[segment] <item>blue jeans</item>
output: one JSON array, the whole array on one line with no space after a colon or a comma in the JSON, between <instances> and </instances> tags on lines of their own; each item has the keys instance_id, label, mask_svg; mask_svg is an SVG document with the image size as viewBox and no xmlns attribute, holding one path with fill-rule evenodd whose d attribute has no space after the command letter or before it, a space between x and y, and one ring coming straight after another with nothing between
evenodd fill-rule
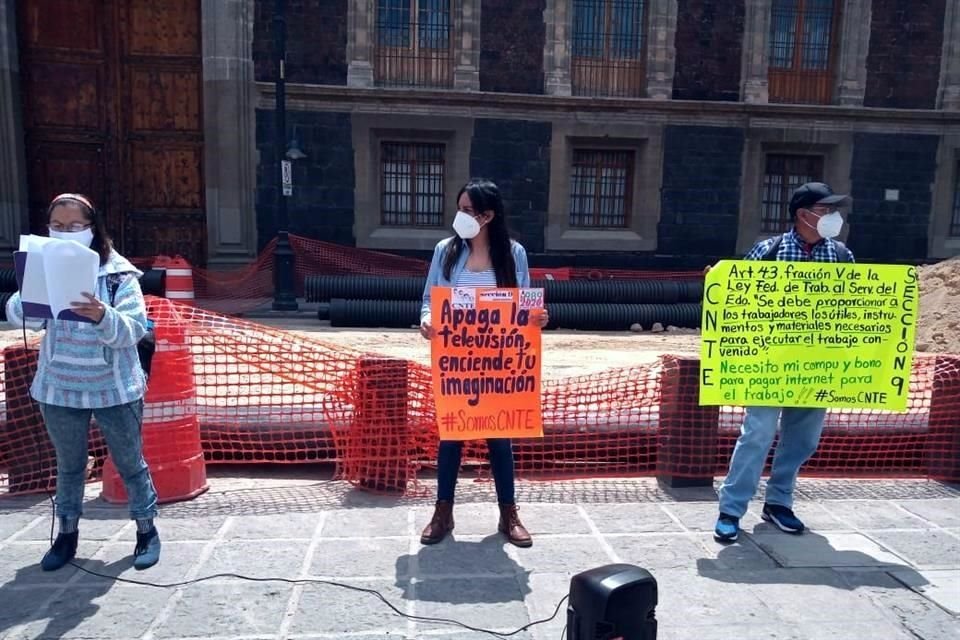
<instances>
[{"instance_id":1,"label":"blue jeans","mask_svg":"<svg viewBox=\"0 0 960 640\"><path fill-rule=\"evenodd\" d=\"M731 460L728 475L719 490L719 512L740 518L746 513L748 503L756 492L767 457L777 432L778 418L781 423L780 436L766 490L766 503L792 508L794 487L800 468L816 451L823 428L826 411L822 409L777 408L769 407L748 407Z\"/></svg>"},{"instance_id":2,"label":"blue jeans","mask_svg":"<svg viewBox=\"0 0 960 640\"><path fill-rule=\"evenodd\" d=\"M515 504L514 461L511 439L487 439L491 470L495 483L498 502L502 504ZM440 441L438 456L438 491L437 500L453 502L463 445L462 441Z\"/></svg>"},{"instance_id":3,"label":"blue jeans","mask_svg":"<svg viewBox=\"0 0 960 640\"><path fill-rule=\"evenodd\" d=\"M88 455L88 438L91 416L95 415L99 427L104 436L114 464L125 485L132 519L148 519L156 516L158 497L147 465L144 459L141 433L143 414L143 399L127 404L94 410L63 407L40 403L40 409L57 456L56 508L59 516L65 518L77 518L81 516Z\"/></svg>"}]
</instances>

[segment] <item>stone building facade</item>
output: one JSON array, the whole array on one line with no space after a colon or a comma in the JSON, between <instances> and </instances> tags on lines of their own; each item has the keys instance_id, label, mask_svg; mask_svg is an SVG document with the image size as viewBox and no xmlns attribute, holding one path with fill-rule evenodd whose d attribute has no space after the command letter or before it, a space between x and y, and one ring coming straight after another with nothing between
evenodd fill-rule
<instances>
[{"instance_id":1,"label":"stone building facade","mask_svg":"<svg viewBox=\"0 0 960 640\"><path fill-rule=\"evenodd\" d=\"M687 269L719 257L735 255L788 224L784 203L792 184L820 178L855 198L847 239L861 261L924 261L960 254L960 5L950 0L714 0L301 0L287 3L287 132L273 131L273 0L176 0L181 4L197 3L202 81L205 258L212 266L247 261L275 235L275 146L278 134L307 154L294 162L289 231L347 245L422 255L449 232L458 187L473 174L498 181L507 200L511 226L535 264ZM14 1L0 1L0 238L5 245L31 223L26 141L16 134L24 119L18 74Z\"/></svg>"}]
</instances>

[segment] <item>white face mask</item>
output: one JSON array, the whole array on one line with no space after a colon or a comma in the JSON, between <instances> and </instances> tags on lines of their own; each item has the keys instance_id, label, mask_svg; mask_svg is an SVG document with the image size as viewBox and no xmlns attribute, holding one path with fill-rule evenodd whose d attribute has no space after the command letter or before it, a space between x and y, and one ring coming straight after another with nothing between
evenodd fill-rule
<instances>
[{"instance_id":1,"label":"white face mask","mask_svg":"<svg viewBox=\"0 0 960 640\"><path fill-rule=\"evenodd\" d=\"M458 211L456 215L452 227L459 237L465 240L473 239L479 234L481 227L480 223L471 215L463 211Z\"/></svg>"},{"instance_id":2,"label":"white face mask","mask_svg":"<svg viewBox=\"0 0 960 640\"><path fill-rule=\"evenodd\" d=\"M834 238L838 236L842 229L844 221L840 213L836 211L819 217L816 227L818 234L823 238Z\"/></svg>"},{"instance_id":3,"label":"white face mask","mask_svg":"<svg viewBox=\"0 0 960 640\"><path fill-rule=\"evenodd\" d=\"M94 236L93 230L90 228L77 232L70 232L50 230L49 235L50 238L75 242L83 246L88 248L91 246Z\"/></svg>"}]
</instances>

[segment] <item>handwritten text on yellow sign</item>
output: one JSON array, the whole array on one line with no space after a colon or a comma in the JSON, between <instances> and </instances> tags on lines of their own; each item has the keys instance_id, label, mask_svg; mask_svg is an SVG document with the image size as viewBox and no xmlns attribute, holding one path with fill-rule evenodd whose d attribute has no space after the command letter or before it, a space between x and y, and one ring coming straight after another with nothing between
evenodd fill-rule
<instances>
[{"instance_id":1,"label":"handwritten text on yellow sign","mask_svg":"<svg viewBox=\"0 0 960 640\"><path fill-rule=\"evenodd\" d=\"M700 404L722 405L881 409L906 411L918 305L917 269L906 266L787 262L723 261L713 268L706 277L703 310Z\"/></svg>"}]
</instances>

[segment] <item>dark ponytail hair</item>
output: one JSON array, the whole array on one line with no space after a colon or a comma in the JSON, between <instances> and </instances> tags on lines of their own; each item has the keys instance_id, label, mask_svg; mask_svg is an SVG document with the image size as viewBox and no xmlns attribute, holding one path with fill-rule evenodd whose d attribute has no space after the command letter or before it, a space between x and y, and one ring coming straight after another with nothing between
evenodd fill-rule
<instances>
[{"instance_id":1,"label":"dark ponytail hair","mask_svg":"<svg viewBox=\"0 0 960 640\"><path fill-rule=\"evenodd\" d=\"M490 211L494 214L492 220L487 224L490 247L490 257L496 277L497 286L501 288L517 288L516 264L513 257L512 244L507 224L502 196L496 184L489 180L481 178L472 178L457 194L457 203L465 192L472 205L475 215ZM447 245L443 266L444 277L449 280L453 269L462 255L465 243L457 235Z\"/></svg>"},{"instance_id":2,"label":"dark ponytail hair","mask_svg":"<svg viewBox=\"0 0 960 640\"><path fill-rule=\"evenodd\" d=\"M107 231L103 217L93 204L91 199L81 194L67 193L56 196L47 208L48 223L53 210L58 206L69 204L75 204L80 208L86 220L91 223L93 238L90 248L99 254L101 266L107 263L114 249L112 241Z\"/></svg>"}]
</instances>

